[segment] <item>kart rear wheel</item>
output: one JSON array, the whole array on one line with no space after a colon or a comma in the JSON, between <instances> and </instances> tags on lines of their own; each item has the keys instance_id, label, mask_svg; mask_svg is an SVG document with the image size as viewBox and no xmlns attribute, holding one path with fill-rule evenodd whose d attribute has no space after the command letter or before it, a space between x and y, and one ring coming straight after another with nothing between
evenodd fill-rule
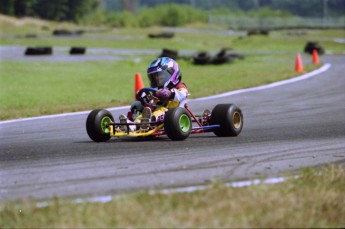
<instances>
[{"instance_id":1,"label":"kart rear wheel","mask_svg":"<svg viewBox=\"0 0 345 229\"><path fill-rule=\"evenodd\" d=\"M108 128L109 123L114 121L114 119L112 115L109 111L102 109L96 109L98 110L93 110L88 116L86 123L86 128L88 136L94 141L97 142L104 142L109 140L110 139L109 126Z\"/></svg>"},{"instance_id":2,"label":"kart rear wheel","mask_svg":"<svg viewBox=\"0 0 345 229\"><path fill-rule=\"evenodd\" d=\"M233 104L218 104L212 111L211 115L210 124L213 125L220 125L220 128L218 128L213 131L215 135L222 137L231 136L237 136L240 134L243 127L243 116L242 112L240 108Z\"/></svg>"},{"instance_id":3,"label":"kart rear wheel","mask_svg":"<svg viewBox=\"0 0 345 229\"><path fill-rule=\"evenodd\" d=\"M190 135L192 127L192 123L190 115L185 108L177 107L177 108L173 108L168 110L165 115L164 120L164 129L167 135L171 140L175 141L184 140Z\"/></svg>"}]
</instances>

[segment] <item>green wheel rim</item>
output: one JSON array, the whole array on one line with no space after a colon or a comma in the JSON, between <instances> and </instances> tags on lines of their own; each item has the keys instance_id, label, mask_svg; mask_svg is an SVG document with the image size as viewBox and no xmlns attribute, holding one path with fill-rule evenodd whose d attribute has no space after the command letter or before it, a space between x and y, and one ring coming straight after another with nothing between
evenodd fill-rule
<instances>
[{"instance_id":1,"label":"green wheel rim","mask_svg":"<svg viewBox=\"0 0 345 229\"><path fill-rule=\"evenodd\" d=\"M185 133L189 131L191 123L190 124L190 120L189 117L185 114L184 114L180 116L179 121L180 128L184 133L185 131Z\"/></svg>"},{"instance_id":2,"label":"green wheel rim","mask_svg":"<svg viewBox=\"0 0 345 229\"><path fill-rule=\"evenodd\" d=\"M106 116L102 118L101 123L101 128L104 133L109 134L110 132L109 127L109 123L112 122L111 118L107 116Z\"/></svg>"}]
</instances>

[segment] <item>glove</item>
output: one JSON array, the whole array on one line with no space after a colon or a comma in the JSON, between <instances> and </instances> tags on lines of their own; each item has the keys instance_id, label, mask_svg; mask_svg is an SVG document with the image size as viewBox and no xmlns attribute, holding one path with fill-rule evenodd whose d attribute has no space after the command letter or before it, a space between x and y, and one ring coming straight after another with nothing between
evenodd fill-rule
<instances>
[{"instance_id":1,"label":"glove","mask_svg":"<svg viewBox=\"0 0 345 229\"><path fill-rule=\"evenodd\" d=\"M166 89L159 89L156 93L156 97L160 98L161 99L169 99L171 97L172 93L170 90Z\"/></svg>"},{"instance_id":2,"label":"glove","mask_svg":"<svg viewBox=\"0 0 345 229\"><path fill-rule=\"evenodd\" d=\"M153 99L152 96L156 91L156 89L150 88L142 88L142 89L138 91L136 95L136 99L141 102L142 105L146 105L144 104L151 102L149 101Z\"/></svg>"}]
</instances>

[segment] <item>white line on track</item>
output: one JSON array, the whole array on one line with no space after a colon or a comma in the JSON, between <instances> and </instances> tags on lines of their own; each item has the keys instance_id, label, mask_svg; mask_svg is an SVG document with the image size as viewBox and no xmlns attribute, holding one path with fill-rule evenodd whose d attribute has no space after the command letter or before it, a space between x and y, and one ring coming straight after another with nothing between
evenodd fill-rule
<instances>
[{"instance_id":1,"label":"white line on track","mask_svg":"<svg viewBox=\"0 0 345 229\"><path fill-rule=\"evenodd\" d=\"M219 98L238 94L250 92L263 90L272 88L288 84L293 83L310 78L326 71L331 67L331 64L327 63L320 68L309 73L296 77L290 79L277 82L269 84L251 88L237 90L224 93L216 95L200 98L194 99L194 101L201 101Z\"/></svg>"},{"instance_id":2,"label":"white line on track","mask_svg":"<svg viewBox=\"0 0 345 229\"><path fill-rule=\"evenodd\" d=\"M280 86L296 82L307 79L322 73L328 70L331 66L331 64L327 63L320 68L309 73L296 77L290 79L277 82L265 85L252 88L242 89L228 92L216 95L205 97L194 99L191 100L196 101L203 101L208 100L215 99L228 96L244 93L256 91L263 90ZM71 116L88 114L91 111L83 111L81 112L77 112L60 114L43 116L34 117L30 118L16 119L12 120L0 121L0 125L19 122L38 120L45 119L51 119L61 117L66 117ZM129 106L123 106L121 107L109 108L106 110L112 111L125 109L129 109Z\"/></svg>"},{"instance_id":3,"label":"white line on track","mask_svg":"<svg viewBox=\"0 0 345 229\"><path fill-rule=\"evenodd\" d=\"M264 180L260 180L258 179L252 180L238 181L224 184L226 187L239 188L262 184L276 184L284 182L289 179L296 179L300 177L294 176L290 178L279 177L277 178L268 178ZM212 186L200 185L198 186L194 186L166 189L157 190L153 190L149 191L149 195L161 194L165 195L175 193L191 193L197 191L206 190ZM106 203L117 199L121 197L121 194L116 196L109 195L89 197L87 198L77 198L72 200L72 202L77 204L82 203ZM49 202L47 201L36 202L36 207L40 208L49 206Z\"/></svg>"}]
</instances>

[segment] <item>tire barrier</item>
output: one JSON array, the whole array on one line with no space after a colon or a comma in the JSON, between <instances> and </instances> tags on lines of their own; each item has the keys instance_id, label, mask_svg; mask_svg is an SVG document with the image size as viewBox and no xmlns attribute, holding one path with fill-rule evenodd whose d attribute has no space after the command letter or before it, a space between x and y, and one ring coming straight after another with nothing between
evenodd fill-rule
<instances>
[{"instance_id":1,"label":"tire barrier","mask_svg":"<svg viewBox=\"0 0 345 229\"><path fill-rule=\"evenodd\" d=\"M194 64L199 65L203 65L210 64L211 62L211 57L209 53L203 51L201 52L200 52L193 58Z\"/></svg>"},{"instance_id":2,"label":"tire barrier","mask_svg":"<svg viewBox=\"0 0 345 229\"><path fill-rule=\"evenodd\" d=\"M62 29L57 29L53 31L53 36L78 36L82 35L85 31L81 30L74 31L70 30Z\"/></svg>"},{"instance_id":3,"label":"tire barrier","mask_svg":"<svg viewBox=\"0 0 345 229\"><path fill-rule=\"evenodd\" d=\"M24 53L24 55L28 56L39 55L52 55L53 53L53 48L51 47L27 47ZM86 52L86 48L84 47L71 47L69 51L69 54L72 55L84 55Z\"/></svg>"},{"instance_id":4,"label":"tire barrier","mask_svg":"<svg viewBox=\"0 0 345 229\"><path fill-rule=\"evenodd\" d=\"M194 64L199 65L204 65L211 64L218 65L222 64L229 63L233 62L234 59L244 59L244 55L238 53L232 52L231 53L231 49L226 48L222 48L215 56L212 57L209 53L202 51L204 52L200 52L195 56L193 58Z\"/></svg>"},{"instance_id":5,"label":"tire barrier","mask_svg":"<svg viewBox=\"0 0 345 229\"><path fill-rule=\"evenodd\" d=\"M31 55L52 55L53 51L52 47L27 47L25 51L24 55L28 56Z\"/></svg>"},{"instance_id":6,"label":"tire barrier","mask_svg":"<svg viewBox=\"0 0 345 229\"><path fill-rule=\"evenodd\" d=\"M16 35L13 37L20 39L35 39L39 37L35 34L26 34L24 35Z\"/></svg>"},{"instance_id":7,"label":"tire barrier","mask_svg":"<svg viewBox=\"0 0 345 229\"><path fill-rule=\"evenodd\" d=\"M158 38L169 39L173 38L175 34L171 32L162 32L164 33L156 34L148 34L148 37L151 38Z\"/></svg>"},{"instance_id":8,"label":"tire barrier","mask_svg":"<svg viewBox=\"0 0 345 229\"><path fill-rule=\"evenodd\" d=\"M324 48L317 42L313 42L309 41L305 46L304 51L306 53L312 55L314 49L315 50L317 51L319 55L323 55L325 52Z\"/></svg>"},{"instance_id":9,"label":"tire barrier","mask_svg":"<svg viewBox=\"0 0 345 229\"><path fill-rule=\"evenodd\" d=\"M261 35L268 36L269 34L269 30L267 29L252 29L248 31L247 34L248 36L257 35Z\"/></svg>"},{"instance_id":10,"label":"tire barrier","mask_svg":"<svg viewBox=\"0 0 345 229\"><path fill-rule=\"evenodd\" d=\"M167 49L163 49L161 55L160 53L159 57L168 57L173 59L176 60L179 58L178 53L178 51L174 50Z\"/></svg>"},{"instance_id":11,"label":"tire barrier","mask_svg":"<svg viewBox=\"0 0 345 229\"><path fill-rule=\"evenodd\" d=\"M220 51L220 52L216 54L216 55L212 60L212 64L218 64L216 65L227 63L233 62L231 61L233 60L231 56L227 54L228 49L223 49L221 50Z\"/></svg>"},{"instance_id":12,"label":"tire barrier","mask_svg":"<svg viewBox=\"0 0 345 229\"><path fill-rule=\"evenodd\" d=\"M84 55L86 52L86 48L84 47L71 47L70 51L69 52L70 55Z\"/></svg>"}]
</instances>

